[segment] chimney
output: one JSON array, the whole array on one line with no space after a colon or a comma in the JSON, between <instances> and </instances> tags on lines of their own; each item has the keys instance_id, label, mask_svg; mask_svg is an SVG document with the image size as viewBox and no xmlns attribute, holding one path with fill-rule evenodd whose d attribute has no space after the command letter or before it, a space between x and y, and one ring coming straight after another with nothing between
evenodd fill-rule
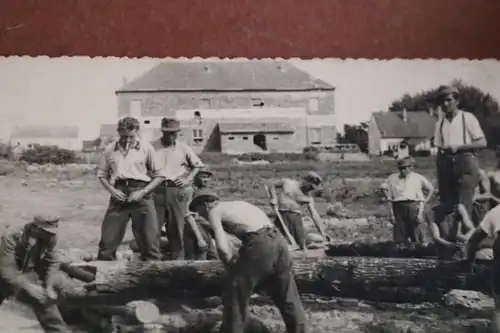
<instances>
[{"instance_id":1,"label":"chimney","mask_svg":"<svg viewBox=\"0 0 500 333\"><path fill-rule=\"evenodd\" d=\"M402 112L403 112L402 115L403 121L406 122L407 122L408 118L407 117L407 111L405 107Z\"/></svg>"}]
</instances>

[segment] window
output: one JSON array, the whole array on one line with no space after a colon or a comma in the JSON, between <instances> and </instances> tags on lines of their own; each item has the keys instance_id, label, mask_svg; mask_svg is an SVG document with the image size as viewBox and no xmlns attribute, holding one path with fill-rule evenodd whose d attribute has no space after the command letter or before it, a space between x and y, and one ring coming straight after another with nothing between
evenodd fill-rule
<instances>
[{"instance_id":1,"label":"window","mask_svg":"<svg viewBox=\"0 0 500 333\"><path fill-rule=\"evenodd\" d=\"M315 112L319 111L319 99L317 98L310 98L309 101L309 111L311 112Z\"/></svg>"},{"instance_id":2,"label":"window","mask_svg":"<svg viewBox=\"0 0 500 333\"><path fill-rule=\"evenodd\" d=\"M248 136L244 136L243 139L244 140L248 140Z\"/></svg>"},{"instance_id":3,"label":"window","mask_svg":"<svg viewBox=\"0 0 500 333\"><path fill-rule=\"evenodd\" d=\"M232 136L228 137L228 140L232 140L236 139Z\"/></svg>"},{"instance_id":4,"label":"window","mask_svg":"<svg viewBox=\"0 0 500 333\"><path fill-rule=\"evenodd\" d=\"M132 100L130 103L130 116L136 118L140 118L142 114L142 101L140 100Z\"/></svg>"},{"instance_id":5,"label":"window","mask_svg":"<svg viewBox=\"0 0 500 333\"><path fill-rule=\"evenodd\" d=\"M309 143L312 144L320 144L321 142L321 128L310 128L309 131Z\"/></svg>"},{"instance_id":6,"label":"window","mask_svg":"<svg viewBox=\"0 0 500 333\"><path fill-rule=\"evenodd\" d=\"M275 136L274 135L273 140L279 140L279 136Z\"/></svg>"},{"instance_id":7,"label":"window","mask_svg":"<svg viewBox=\"0 0 500 333\"><path fill-rule=\"evenodd\" d=\"M258 99L252 98L251 101L253 107L262 107L264 106L264 102L260 99Z\"/></svg>"},{"instance_id":8,"label":"window","mask_svg":"<svg viewBox=\"0 0 500 333\"><path fill-rule=\"evenodd\" d=\"M144 124L150 124L150 120L144 120Z\"/></svg>"},{"instance_id":9,"label":"window","mask_svg":"<svg viewBox=\"0 0 500 333\"><path fill-rule=\"evenodd\" d=\"M193 142L197 144L204 142L203 141L203 133L202 129L193 129Z\"/></svg>"},{"instance_id":10,"label":"window","mask_svg":"<svg viewBox=\"0 0 500 333\"><path fill-rule=\"evenodd\" d=\"M210 109L211 107L211 100L209 99L200 99L200 108L203 109Z\"/></svg>"}]
</instances>

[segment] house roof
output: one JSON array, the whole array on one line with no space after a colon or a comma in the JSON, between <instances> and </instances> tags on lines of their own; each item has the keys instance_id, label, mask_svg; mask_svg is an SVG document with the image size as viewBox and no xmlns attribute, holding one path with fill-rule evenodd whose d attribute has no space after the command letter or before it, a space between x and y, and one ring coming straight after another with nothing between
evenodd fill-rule
<instances>
[{"instance_id":1,"label":"house roof","mask_svg":"<svg viewBox=\"0 0 500 333\"><path fill-rule=\"evenodd\" d=\"M403 120L403 111L396 111L394 112L375 112L373 115L376 125L380 132L382 138L429 138L433 136L436 122L438 121L438 118L430 115L427 111L407 111L407 121Z\"/></svg>"},{"instance_id":2,"label":"house roof","mask_svg":"<svg viewBox=\"0 0 500 333\"><path fill-rule=\"evenodd\" d=\"M22 138L57 138L74 139L78 138L79 132L78 126L54 126L46 125L48 126L39 125L37 126L18 126L14 127L11 134L11 138L21 139Z\"/></svg>"},{"instance_id":3,"label":"house roof","mask_svg":"<svg viewBox=\"0 0 500 333\"><path fill-rule=\"evenodd\" d=\"M261 132L270 133L293 133L295 130L294 126L288 122L228 122L219 123L219 130L221 134L251 133L257 133Z\"/></svg>"},{"instance_id":4,"label":"house roof","mask_svg":"<svg viewBox=\"0 0 500 333\"><path fill-rule=\"evenodd\" d=\"M104 137L114 137L118 135L117 132L117 125L115 124L101 124L100 126L99 137L103 138Z\"/></svg>"},{"instance_id":5,"label":"house roof","mask_svg":"<svg viewBox=\"0 0 500 333\"><path fill-rule=\"evenodd\" d=\"M232 91L253 90L257 91L268 90L334 90L334 87L321 80L315 78L298 68L284 61L254 60L246 61L200 62L165 62L161 63L139 77L118 89L116 93L130 92L161 91Z\"/></svg>"}]
</instances>

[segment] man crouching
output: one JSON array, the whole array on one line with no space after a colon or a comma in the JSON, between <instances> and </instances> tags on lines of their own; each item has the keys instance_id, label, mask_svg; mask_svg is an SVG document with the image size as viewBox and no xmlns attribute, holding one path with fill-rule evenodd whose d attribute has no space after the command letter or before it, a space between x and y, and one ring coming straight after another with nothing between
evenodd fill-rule
<instances>
[{"instance_id":1,"label":"man crouching","mask_svg":"<svg viewBox=\"0 0 500 333\"><path fill-rule=\"evenodd\" d=\"M225 265L230 281L227 285L224 296L224 303L223 320L221 328L221 333L244 333L248 305L252 292L258 286L262 286L278 308L283 318L288 333L299 333L306 332L306 318L292 270L292 260L287 243L279 230L275 228L266 214L259 208L244 201L234 201L220 202L217 193L207 189L197 192L190 205L190 210L199 214L208 220L215 236L216 244L220 258ZM239 238L242 242L238 255L231 253L226 232Z\"/></svg>"},{"instance_id":2,"label":"man crouching","mask_svg":"<svg viewBox=\"0 0 500 333\"><path fill-rule=\"evenodd\" d=\"M57 241L56 233L59 219L55 217L45 217L37 216L33 221L20 228L9 228L2 236L0 247L0 304L7 298L13 297L32 308L44 332L56 333L70 332L60 313L56 301L57 295L51 282L51 277L58 274L58 266L55 261L55 248ZM36 280L42 280L42 285L38 284Z\"/></svg>"}]
</instances>

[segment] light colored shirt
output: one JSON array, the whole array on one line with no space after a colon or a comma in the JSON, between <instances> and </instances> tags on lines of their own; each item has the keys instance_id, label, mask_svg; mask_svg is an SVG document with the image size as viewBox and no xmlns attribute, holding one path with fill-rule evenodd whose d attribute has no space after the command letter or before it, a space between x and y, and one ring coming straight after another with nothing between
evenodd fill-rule
<instances>
[{"instance_id":1,"label":"light colored shirt","mask_svg":"<svg viewBox=\"0 0 500 333\"><path fill-rule=\"evenodd\" d=\"M404 178L402 178L399 173L395 173L389 176L387 180L380 186L387 191L388 199L393 202L398 201L424 201L425 197L422 188L433 189L432 183L423 176L415 172L411 172Z\"/></svg>"},{"instance_id":2,"label":"light colored shirt","mask_svg":"<svg viewBox=\"0 0 500 333\"><path fill-rule=\"evenodd\" d=\"M445 146L452 145L468 144L478 139L486 137L475 115L469 112L458 110L455 116L450 122L447 118L443 117L443 119L437 122L435 126L434 141L434 145L441 148Z\"/></svg>"},{"instance_id":3,"label":"light colored shirt","mask_svg":"<svg viewBox=\"0 0 500 333\"><path fill-rule=\"evenodd\" d=\"M307 204L313 201L312 197L303 193L300 187L300 182L296 180L292 179L282 179L282 186L281 190L278 194L278 209L282 211L290 211L294 212L301 213L301 207L305 204Z\"/></svg>"},{"instance_id":4,"label":"light colored shirt","mask_svg":"<svg viewBox=\"0 0 500 333\"><path fill-rule=\"evenodd\" d=\"M161 167L155 163L155 151L152 145L147 142L137 140L128 151L123 148L115 141L105 147L97 172L98 178L106 178L112 185L119 179L130 179L148 182L153 178L159 177L163 176Z\"/></svg>"},{"instance_id":5,"label":"light colored shirt","mask_svg":"<svg viewBox=\"0 0 500 333\"><path fill-rule=\"evenodd\" d=\"M480 222L479 227L480 228L485 231L490 238L496 237L497 233L500 232L500 205L487 212L482 221Z\"/></svg>"},{"instance_id":6,"label":"light colored shirt","mask_svg":"<svg viewBox=\"0 0 500 333\"><path fill-rule=\"evenodd\" d=\"M176 141L174 146L166 147L165 148L160 139L153 142L153 146L156 152L156 163L163 169L163 173L168 180L173 180L184 175L192 170L191 169L204 167L204 164L198 156L194 152L190 146L181 141Z\"/></svg>"}]
</instances>

